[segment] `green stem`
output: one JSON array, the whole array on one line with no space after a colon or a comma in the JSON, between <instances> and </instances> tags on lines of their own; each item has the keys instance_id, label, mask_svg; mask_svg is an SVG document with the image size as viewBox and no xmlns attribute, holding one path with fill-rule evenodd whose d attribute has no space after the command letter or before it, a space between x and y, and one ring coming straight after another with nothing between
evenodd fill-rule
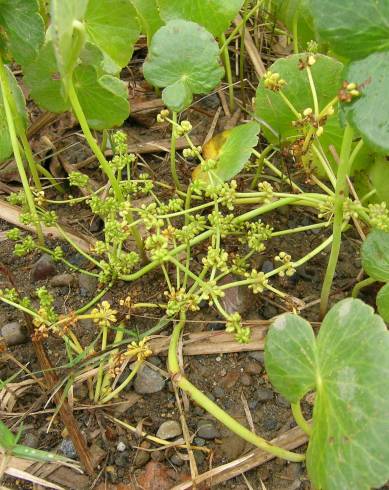
<instances>
[{"instance_id":1,"label":"green stem","mask_svg":"<svg viewBox=\"0 0 389 490\"><path fill-rule=\"evenodd\" d=\"M106 403L117 396L131 381L135 376L139 370L143 363L143 360L138 360L129 375L117 388L101 399L100 403L104 404L105 403Z\"/></svg>"},{"instance_id":2,"label":"green stem","mask_svg":"<svg viewBox=\"0 0 389 490\"><path fill-rule=\"evenodd\" d=\"M229 104L231 112L233 112L235 106L234 95L234 88L232 75L231 62L228 51L228 45L221 50L221 55L223 56L226 74L228 86L229 94ZM220 41L224 47L226 40L224 33L220 37Z\"/></svg>"},{"instance_id":3,"label":"green stem","mask_svg":"<svg viewBox=\"0 0 389 490\"><path fill-rule=\"evenodd\" d=\"M25 170L19 147L13 116L9 102L12 97L11 88L10 90L8 74L2 60L0 55L0 84L3 97L3 103L6 116L7 124L16 163L26 197L27 202L34 224L38 238L38 242L43 245L44 241L44 236L42 230L41 225L35 205L34 199Z\"/></svg>"},{"instance_id":4,"label":"green stem","mask_svg":"<svg viewBox=\"0 0 389 490\"><path fill-rule=\"evenodd\" d=\"M173 111L172 116L172 122L173 122L172 126L171 141L170 162L171 172L174 183L177 189L181 189L180 183L178 178L176 166L176 133L177 117L177 113Z\"/></svg>"},{"instance_id":5,"label":"green stem","mask_svg":"<svg viewBox=\"0 0 389 490\"><path fill-rule=\"evenodd\" d=\"M354 298L358 297L359 294L361 290L362 289L378 281L370 277L369 277L365 279L356 283L352 291L352 297Z\"/></svg>"},{"instance_id":6,"label":"green stem","mask_svg":"<svg viewBox=\"0 0 389 490\"><path fill-rule=\"evenodd\" d=\"M121 203L123 200L121 189L112 169L101 150L97 142L91 132L88 123L74 87L73 80L69 79L68 82L68 96L74 112L78 120L85 137L90 147L98 160L112 187L116 198Z\"/></svg>"},{"instance_id":7,"label":"green stem","mask_svg":"<svg viewBox=\"0 0 389 490\"><path fill-rule=\"evenodd\" d=\"M312 94L314 106L314 111L315 117L318 123L319 113L319 106L316 88L313 79L311 70L309 66L306 67L310 87Z\"/></svg>"},{"instance_id":8,"label":"green stem","mask_svg":"<svg viewBox=\"0 0 389 490\"><path fill-rule=\"evenodd\" d=\"M233 418L207 397L197 388L186 379L180 372L177 354L178 341L185 324L185 314L181 314L180 322L178 322L174 328L169 346L168 357L168 369L174 382L185 392L201 407L223 424L230 430L248 442L278 457L291 461L300 462L306 459L304 455L294 453L278 447L271 444L264 439L252 432Z\"/></svg>"},{"instance_id":9,"label":"green stem","mask_svg":"<svg viewBox=\"0 0 389 490\"><path fill-rule=\"evenodd\" d=\"M301 9L296 8L295 14L294 14L292 22L293 45L293 49L294 53L295 54L299 53L298 38L298 28L299 10Z\"/></svg>"},{"instance_id":10,"label":"green stem","mask_svg":"<svg viewBox=\"0 0 389 490\"><path fill-rule=\"evenodd\" d=\"M350 156L353 136L354 132L350 125L346 125L343 137L338 168L335 192L335 203L333 227L333 239L330 256L324 280L321 294L320 313L323 318L327 310L330 292L340 251L341 243L343 219L343 207L348 191L347 178L350 171Z\"/></svg>"},{"instance_id":11,"label":"green stem","mask_svg":"<svg viewBox=\"0 0 389 490\"><path fill-rule=\"evenodd\" d=\"M295 402L297 403L292 403L291 406L292 412L296 422L301 429L309 436L311 436L312 432L312 428L310 424L306 421L302 413L301 408L300 402Z\"/></svg>"},{"instance_id":12,"label":"green stem","mask_svg":"<svg viewBox=\"0 0 389 490\"><path fill-rule=\"evenodd\" d=\"M256 173L251 185L251 189L255 190L257 186L262 172L264 167L264 163L265 157L267 157L269 153L273 150L274 146L273 144L270 144L261 152L257 158L257 166Z\"/></svg>"},{"instance_id":13,"label":"green stem","mask_svg":"<svg viewBox=\"0 0 389 490\"><path fill-rule=\"evenodd\" d=\"M42 186L39 177L37 168L37 164L34 159L28 140L24 131L20 131L18 135L22 144L25 156L28 163L32 178L34 182L35 187L37 191L42 191Z\"/></svg>"},{"instance_id":14,"label":"green stem","mask_svg":"<svg viewBox=\"0 0 389 490\"><path fill-rule=\"evenodd\" d=\"M94 402L96 403L99 401L101 390L103 380L104 370L105 360L106 359L102 358L99 365L96 383ZM108 328L109 327L105 326L102 329L102 337L101 350L103 353L106 349L107 345L108 332Z\"/></svg>"}]
</instances>

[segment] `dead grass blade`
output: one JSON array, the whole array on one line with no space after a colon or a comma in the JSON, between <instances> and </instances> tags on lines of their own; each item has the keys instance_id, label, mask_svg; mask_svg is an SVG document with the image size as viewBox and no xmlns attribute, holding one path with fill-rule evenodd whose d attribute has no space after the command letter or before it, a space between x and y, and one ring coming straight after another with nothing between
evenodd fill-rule
<instances>
[{"instance_id":1,"label":"dead grass blade","mask_svg":"<svg viewBox=\"0 0 389 490\"><path fill-rule=\"evenodd\" d=\"M227 464L215 468L202 474L194 481L188 481L175 486L170 490L184 490L194 488L201 483L205 483L206 488L210 487L228 480L248 471L275 458L272 454L265 452L258 448L251 451L244 456ZM269 442L285 449L292 450L306 443L308 439L307 435L297 426L278 436Z\"/></svg>"},{"instance_id":2,"label":"dead grass blade","mask_svg":"<svg viewBox=\"0 0 389 490\"><path fill-rule=\"evenodd\" d=\"M28 231L35 233L35 227L21 223L20 220L21 209L2 200L0 200L0 219L8 222L15 226L19 227ZM73 230L65 226L61 225L61 227L71 239L73 241L83 250L88 252L93 244L95 240L91 237L79 234L76 235ZM58 229L54 227L47 227L42 225L42 230L45 236L52 238L61 239L63 238Z\"/></svg>"},{"instance_id":3,"label":"dead grass blade","mask_svg":"<svg viewBox=\"0 0 389 490\"><path fill-rule=\"evenodd\" d=\"M217 331L193 333L184 336L184 342L183 353L186 355L204 355L263 350L265 337L268 329L268 322L263 322L266 324L252 327L252 337L250 342L246 344L241 344L235 341L231 335L223 331ZM167 351L170 338L159 337L150 341L150 347L156 355Z\"/></svg>"}]
</instances>

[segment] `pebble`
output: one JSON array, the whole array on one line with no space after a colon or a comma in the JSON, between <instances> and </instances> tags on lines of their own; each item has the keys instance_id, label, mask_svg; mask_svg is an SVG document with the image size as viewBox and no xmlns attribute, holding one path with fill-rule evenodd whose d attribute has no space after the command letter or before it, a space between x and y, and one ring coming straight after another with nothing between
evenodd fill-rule
<instances>
[{"instance_id":1,"label":"pebble","mask_svg":"<svg viewBox=\"0 0 389 490\"><path fill-rule=\"evenodd\" d=\"M122 452L126 450L126 446L124 442L120 441L121 442L118 442L117 446L117 450L118 452Z\"/></svg>"},{"instance_id":2,"label":"pebble","mask_svg":"<svg viewBox=\"0 0 389 490\"><path fill-rule=\"evenodd\" d=\"M182 431L181 426L177 421L171 420L167 420L161 424L158 430L156 435L158 438L165 439L172 439L180 435L181 435Z\"/></svg>"},{"instance_id":3,"label":"pebble","mask_svg":"<svg viewBox=\"0 0 389 490\"><path fill-rule=\"evenodd\" d=\"M262 311L262 315L264 319L271 319L277 315L278 313L278 312L277 308L272 305L268 304L267 304L263 307Z\"/></svg>"},{"instance_id":4,"label":"pebble","mask_svg":"<svg viewBox=\"0 0 389 490\"><path fill-rule=\"evenodd\" d=\"M79 275L79 286L81 295L85 296L94 294L96 292L98 285L98 278L96 277L85 274L84 275L83 273Z\"/></svg>"},{"instance_id":5,"label":"pebble","mask_svg":"<svg viewBox=\"0 0 389 490\"><path fill-rule=\"evenodd\" d=\"M53 287L74 287L75 285L75 280L73 275L64 273L65 274L59 274L52 277L50 281L50 285Z\"/></svg>"},{"instance_id":6,"label":"pebble","mask_svg":"<svg viewBox=\"0 0 389 490\"><path fill-rule=\"evenodd\" d=\"M264 430L269 431L273 431L277 429L278 425L278 423L276 419L272 418L265 418L265 421L264 419L263 424Z\"/></svg>"},{"instance_id":7,"label":"pebble","mask_svg":"<svg viewBox=\"0 0 389 490\"><path fill-rule=\"evenodd\" d=\"M283 408L288 408L290 407L290 403L287 399L280 395L277 395L276 399L276 403L280 406L285 407Z\"/></svg>"},{"instance_id":8,"label":"pebble","mask_svg":"<svg viewBox=\"0 0 389 490\"><path fill-rule=\"evenodd\" d=\"M11 322L4 325L1 329L0 334L3 338L7 346L12 346L21 344L27 342L28 338L27 332L25 328L18 323L20 322Z\"/></svg>"},{"instance_id":9,"label":"pebble","mask_svg":"<svg viewBox=\"0 0 389 490\"><path fill-rule=\"evenodd\" d=\"M218 386L217 386L213 389L212 393L215 397L216 398L220 398L224 397L225 393L223 389Z\"/></svg>"},{"instance_id":10,"label":"pebble","mask_svg":"<svg viewBox=\"0 0 389 490\"><path fill-rule=\"evenodd\" d=\"M273 398L273 394L272 390L265 388L259 387L255 392L255 398L259 401L265 401L272 400Z\"/></svg>"},{"instance_id":11,"label":"pebble","mask_svg":"<svg viewBox=\"0 0 389 490\"><path fill-rule=\"evenodd\" d=\"M218 331L225 330L225 323L219 322L212 322L207 324L207 330L212 331Z\"/></svg>"},{"instance_id":12,"label":"pebble","mask_svg":"<svg viewBox=\"0 0 389 490\"><path fill-rule=\"evenodd\" d=\"M39 434L33 432L30 432L26 433L23 439L23 445L27 446L34 449L38 448L39 444Z\"/></svg>"},{"instance_id":13,"label":"pebble","mask_svg":"<svg viewBox=\"0 0 389 490\"><path fill-rule=\"evenodd\" d=\"M148 451L144 451L140 449L138 449L136 453L133 461L133 465L137 468L140 468L146 464L150 459L150 454ZM151 445L148 441L143 441L140 445L140 447L145 449L149 449Z\"/></svg>"},{"instance_id":14,"label":"pebble","mask_svg":"<svg viewBox=\"0 0 389 490\"><path fill-rule=\"evenodd\" d=\"M176 453L172 455L170 459L171 463L176 466L181 466L183 465L185 461L179 456L180 455Z\"/></svg>"},{"instance_id":15,"label":"pebble","mask_svg":"<svg viewBox=\"0 0 389 490\"><path fill-rule=\"evenodd\" d=\"M145 365L140 368L137 374L135 379L134 386L136 393L141 394L149 394L156 393L160 391L164 388L165 384L165 380L160 373L156 371Z\"/></svg>"},{"instance_id":16,"label":"pebble","mask_svg":"<svg viewBox=\"0 0 389 490\"><path fill-rule=\"evenodd\" d=\"M204 441L206 440L200 437L195 437L193 441L193 444L197 446L201 447L205 446L206 441Z\"/></svg>"},{"instance_id":17,"label":"pebble","mask_svg":"<svg viewBox=\"0 0 389 490\"><path fill-rule=\"evenodd\" d=\"M252 351L250 352L249 352L248 356L253 359L261 363L262 364L264 364L264 352L262 351Z\"/></svg>"},{"instance_id":18,"label":"pebble","mask_svg":"<svg viewBox=\"0 0 389 490\"><path fill-rule=\"evenodd\" d=\"M128 451L124 451L116 453L115 460L115 465L119 467L125 467L129 465L129 455Z\"/></svg>"},{"instance_id":19,"label":"pebble","mask_svg":"<svg viewBox=\"0 0 389 490\"><path fill-rule=\"evenodd\" d=\"M69 439L63 439L60 444L59 449L64 455L65 456L72 459L76 459L77 457L77 453L74 446L72 441Z\"/></svg>"},{"instance_id":20,"label":"pebble","mask_svg":"<svg viewBox=\"0 0 389 490\"><path fill-rule=\"evenodd\" d=\"M33 266L32 271L32 278L33 282L47 279L52 276L56 275L56 266L51 256L47 254L43 254Z\"/></svg>"},{"instance_id":21,"label":"pebble","mask_svg":"<svg viewBox=\"0 0 389 490\"><path fill-rule=\"evenodd\" d=\"M267 273L271 272L274 268L273 262L269 260L265 260L262 265L261 271L265 273Z\"/></svg>"},{"instance_id":22,"label":"pebble","mask_svg":"<svg viewBox=\"0 0 389 490\"><path fill-rule=\"evenodd\" d=\"M203 439L209 440L214 439L219 436L219 433L213 422L209 421L200 421L198 425L197 435Z\"/></svg>"},{"instance_id":23,"label":"pebble","mask_svg":"<svg viewBox=\"0 0 389 490\"><path fill-rule=\"evenodd\" d=\"M202 465L205 459L205 457L204 453L199 451L195 451L194 453L194 457L197 465L200 466Z\"/></svg>"},{"instance_id":24,"label":"pebble","mask_svg":"<svg viewBox=\"0 0 389 490\"><path fill-rule=\"evenodd\" d=\"M78 253L76 253L72 255L67 259L71 264L76 266L80 268L85 268L89 263L88 259L87 259L81 254L77 252Z\"/></svg>"},{"instance_id":25,"label":"pebble","mask_svg":"<svg viewBox=\"0 0 389 490\"><path fill-rule=\"evenodd\" d=\"M247 363L244 369L247 374L254 375L260 375L263 369L261 364L255 361L252 361Z\"/></svg>"},{"instance_id":26,"label":"pebble","mask_svg":"<svg viewBox=\"0 0 389 490\"><path fill-rule=\"evenodd\" d=\"M233 388L236 384L238 381L240 377L240 373L237 369L232 371L228 372L226 376L221 380L222 387L228 390Z\"/></svg>"},{"instance_id":27,"label":"pebble","mask_svg":"<svg viewBox=\"0 0 389 490\"><path fill-rule=\"evenodd\" d=\"M246 386L250 386L252 384L252 380L250 376L246 374L243 374L240 379L242 385L248 387Z\"/></svg>"}]
</instances>

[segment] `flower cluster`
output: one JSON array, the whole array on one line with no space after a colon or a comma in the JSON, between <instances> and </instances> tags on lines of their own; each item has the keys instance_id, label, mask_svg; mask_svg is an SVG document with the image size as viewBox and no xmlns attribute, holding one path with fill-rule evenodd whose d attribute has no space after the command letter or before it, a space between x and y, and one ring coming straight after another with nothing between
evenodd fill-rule
<instances>
[{"instance_id":1,"label":"flower cluster","mask_svg":"<svg viewBox=\"0 0 389 490\"><path fill-rule=\"evenodd\" d=\"M378 204L370 204L368 210L369 208L369 215L370 221L372 226L382 231L389 232L389 210L388 210L385 202L382 202Z\"/></svg>"},{"instance_id":2,"label":"flower cluster","mask_svg":"<svg viewBox=\"0 0 389 490\"><path fill-rule=\"evenodd\" d=\"M235 312L228 317L226 327L226 333L233 333L236 341L243 344L249 342L251 337L251 328L242 326L242 321L241 317L239 313Z\"/></svg>"},{"instance_id":3,"label":"flower cluster","mask_svg":"<svg viewBox=\"0 0 389 490\"><path fill-rule=\"evenodd\" d=\"M268 182L267 181L263 181L258 184L258 190L263 193L264 193L263 202L266 203L264 204L269 203L273 200L273 196L274 192L272 185Z\"/></svg>"},{"instance_id":4,"label":"flower cluster","mask_svg":"<svg viewBox=\"0 0 389 490\"><path fill-rule=\"evenodd\" d=\"M210 246L208 248L207 256L202 259L203 266L210 268L214 268L214 267L218 270L222 272L228 272L227 260L228 262L228 254L225 250L221 249L216 249Z\"/></svg>"},{"instance_id":5,"label":"flower cluster","mask_svg":"<svg viewBox=\"0 0 389 490\"><path fill-rule=\"evenodd\" d=\"M200 296L187 292L182 288L177 290L173 289L169 292L164 293L168 298L168 302L166 312L168 316L173 316L177 314L182 311L195 311L199 310Z\"/></svg>"},{"instance_id":6,"label":"flower cluster","mask_svg":"<svg viewBox=\"0 0 389 490\"><path fill-rule=\"evenodd\" d=\"M19 256L17 257L22 257L30 253L36 249L36 244L34 240L31 235L29 235L24 238L24 240L20 243L15 244L14 251L14 255Z\"/></svg>"},{"instance_id":7,"label":"flower cluster","mask_svg":"<svg viewBox=\"0 0 389 490\"><path fill-rule=\"evenodd\" d=\"M252 281L248 287L252 290L254 294L262 293L266 287L268 283L268 279L266 277L265 273L261 272L259 272L255 269L252 269L251 272L246 272L245 276Z\"/></svg>"},{"instance_id":8,"label":"flower cluster","mask_svg":"<svg viewBox=\"0 0 389 490\"><path fill-rule=\"evenodd\" d=\"M293 266L290 255L284 252L280 252L275 258L275 262L278 262L285 266L278 274L281 277L287 276L290 277L296 272L296 270Z\"/></svg>"},{"instance_id":9,"label":"flower cluster","mask_svg":"<svg viewBox=\"0 0 389 490\"><path fill-rule=\"evenodd\" d=\"M265 250L265 246L264 242L269 239L272 235L273 229L269 225L265 225L260 219L256 222L252 223L247 223L246 225L248 229L247 235L242 239L247 241L247 243L250 249L256 252L260 253Z\"/></svg>"},{"instance_id":10,"label":"flower cluster","mask_svg":"<svg viewBox=\"0 0 389 490\"><path fill-rule=\"evenodd\" d=\"M268 71L264 74L263 81L264 87L273 91L276 92L280 91L287 82L283 79L281 77L279 73L274 73L270 71Z\"/></svg>"},{"instance_id":11,"label":"flower cluster","mask_svg":"<svg viewBox=\"0 0 389 490\"><path fill-rule=\"evenodd\" d=\"M69 185L72 186L80 188L85 188L87 185L89 181L89 177L85 174L78 171L74 171L69 173Z\"/></svg>"},{"instance_id":12,"label":"flower cluster","mask_svg":"<svg viewBox=\"0 0 389 490\"><path fill-rule=\"evenodd\" d=\"M117 322L117 316L116 318L117 311L113 309L108 301L104 301L97 307L92 310L93 320L94 323L98 324L99 327L104 328L109 328L111 324Z\"/></svg>"}]
</instances>

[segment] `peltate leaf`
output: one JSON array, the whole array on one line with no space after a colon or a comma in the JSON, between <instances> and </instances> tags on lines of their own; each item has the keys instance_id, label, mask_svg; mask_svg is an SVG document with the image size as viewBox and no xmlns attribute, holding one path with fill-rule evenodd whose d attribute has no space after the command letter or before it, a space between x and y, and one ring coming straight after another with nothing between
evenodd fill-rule
<instances>
[{"instance_id":1,"label":"peltate leaf","mask_svg":"<svg viewBox=\"0 0 389 490\"><path fill-rule=\"evenodd\" d=\"M0 90L0 163L11 156L13 151L9 133L5 111L3 103L3 96ZM27 119L24 95L11 71L7 69L9 79L10 89L12 94L19 120L25 128L27 125Z\"/></svg>"},{"instance_id":2,"label":"peltate leaf","mask_svg":"<svg viewBox=\"0 0 389 490\"><path fill-rule=\"evenodd\" d=\"M64 81L70 76L77 63L77 59L85 42L85 38L82 26L75 28L77 23L81 23L84 19L87 6L88 0L51 0L50 4L51 10L51 33L59 71Z\"/></svg>"},{"instance_id":3,"label":"peltate leaf","mask_svg":"<svg viewBox=\"0 0 389 490\"><path fill-rule=\"evenodd\" d=\"M347 81L357 83L361 96L357 98L350 104L345 107L348 120L360 133L366 141L376 150L382 153L388 153L389 149L389 120L387 116L389 109L389 101L387 95L389 88L389 83L388 79L385 75L389 69L389 50L371 54L365 59L351 63L348 68L346 75Z\"/></svg>"},{"instance_id":4,"label":"peltate leaf","mask_svg":"<svg viewBox=\"0 0 389 490\"><path fill-rule=\"evenodd\" d=\"M205 27L210 32L216 36L220 36L229 26L232 20L235 18L243 4L243 0L156 0L159 6L162 19L166 22L176 19L183 19L195 22Z\"/></svg>"},{"instance_id":5,"label":"peltate leaf","mask_svg":"<svg viewBox=\"0 0 389 490\"><path fill-rule=\"evenodd\" d=\"M167 91L163 91L162 96L167 106L173 110L182 111L190 104L193 94L206 93L212 90L219 82L223 75L223 70L219 63L219 49L217 43L209 32L201 26L193 22L181 20L174 20L158 30L153 37L149 50L148 56L144 64L144 76L149 82L158 87L166 87ZM174 90L169 87L179 82L183 82L176 87L179 99L179 104L175 103L175 107L170 107ZM188 92L191 96L189 101Z\"/></svg>"},{"instance_id":6,"label":"peltate leaf","mask_svg":"<svg viewBox=\"0 0 389 490\"><path fill-rule=\"evenodd\" d=\"M251 156L253 149L258 143L258 134L260 130L260 125L254 121L250 123L244 124L218 134L205 144L203 148L203 157L207 160L211 159L217 162L216 168L212 171L213 175L224 181L230 180L240 172ZM208 182L210 181L209 172L203 172L200 164L194 170L192 174L193 179L199 179Z\"/></svg>"},{"instance_id":7,"label":"peltate leaf","mask_svg":"<svg viewBox=\"0 0 389 490\"><path fill-rule=\"evenodd\" d=\"M389 49L389 2L385 0L365 0L359 5L353 0L343 0L339 2L335 0L309 0L316 27L323 41L328 42L335 53L342 55L350 59L362 59L371 53Z\"/></svg>"},{"instance_id":8,"label":"peltate leaf","mask_svg":"<svg viewBox=\"0 0 389 490\"><path fill-rule=\"evenodd\" d=\"M373 312L372 308L359 300L350 298L339 302L327 313L316 340L309 324L302 320L296 320L292 314L283 315L271 326L265 346L265 361L270 380L275 382L278 390L293 403L313 387L317 391L313 414L312 434L309 441L306 463L309 476L315 488L329 490L365 490L382 486L389 477L389 467L387 463L389 456L389 350L389 334L382 319Z\"/></svg>"},{"instance_id":9,"label":"peltate leaf","mask_svg":"<svg viewBox=\"0 0 389 490\"><path fill-rule=\"evenodd\" d=\"M362 245L361 250L362 266L366 273L375 280L385 282L389 282L389 233L381 230L375 229L371 231Z\"/></svg>"},{"instance_id":10,"label":"peltate leaf","mask_svg":"<svg viewBox=\"0 0 389 490\"><path fill-rule=\"evenodd\" d=\"M35 61L27 66L24 71L24 80L30 91L30 95L39 106L51 112L63 112L70 109L70 102L63 96L61 76L58 71L56 58L52 41L47 41L40 51L38 56Z\"/></svg>"},{"instance_id":11,"label":"peltate leaf","mask_svg":"<svg viewBox=\"0 0 389 490\"><path fill-rule=\"evenodd\" d=\"M379 313L385 321L385 322L389 323L389 283L387 283L380 289L377 295L376 300L377 308Z\"/></svg>"},{"instance_id":12,"label":"peltate leaf","mask_svg":"<svg viewBox=\"0 0 389 490\"><path fill-rule=\"evenodd\" d=\"M75 88L82 108L88 120L90 127L99 130L121 125L129 115L129 104L127 98L127 91L126 84L114 76L109 75L105 75L98 77L95 67L87 65L78 65L73 74Z\"/></svg>"},{"instance_id":13,"label":"peltate leaf","mask_svg":"<svg viewBox=\"0 0 389 490\"><path fill-rule=\"evenodd\" d=\"M142 30L147 36L148 42L149 46L154 33L164 24L160 16L156 0L131 0L137 12L140 21L142 25Z\"/></svg>"},{"instance_id":14,"label":"peltate leaf","mask_svg":"<svg viewBox=\"0 0 389 490\"><path fill-rule=\"evenodd\" d=\"M22 65L32 62L37 55L40 47L43 43L44 39L44 24L39 12L39 5L37 0L0 0L0 29L3 28L6 34L8 40L9 48L15 60Z\"/></svg>"},{"instance_id":15,"label":"peltate leaf","mask_svg":"<svg viewBox=\"0 0 389 490\"><path fill-rule=\"evenodd\" d=\"M93 43L120 68L126 66L132 56L134 46L140 34L140 27L137 20L136 11L129 0L89 0L85 15L85 24L88 40Z\"/></svg>"},{"instance_id":16,"label":"peltate leaf","mask_svg":"<svg viewBox=\"0 0 389 490\"><path fill-rule=\"evenodd\" d=\"M260 120L264 122L263 131L268 141L276 144L291 142L301 136L301 132L293 126L296 116L286 104L279 92L274 92L264 87L263 80L258 85L256 96L256 114ZM306 70L299 70L299 60L307 55L298 54L279 59L268 69L274 73L278 73L287 83L282 90L298 112L302 113L307 108L313 108L313 99ZM343 65L339 61L324 55L316 55L316 62L311 68L318 98L319 110L321 110L336 96L341 85ZM331 162L332 156L329 150L330 145L334 145L339 153L343 132L336 114L330 116L319 139L325 153ZM315 157L307 155L307 160L311 159L315 162ZM319 164L314 165L320 168Z\"/></svg>"},{"instance_id":17,"label":"peltate leaf","mask_svg":"<svg viewBox=\"0 0 389 490\"><path fill-rule=\"evenodd\" d=\"M305 50L308 42L315 39L315 34L313 28L313 20L311 12L309 8L309 0L276 0L274 3L274 14L277 20L281 20L292 34L293 30L293 25L296 15L297 17L297 22L298 42L301 52Z\"/></svg>"},{"instance_id":18,"label":"peltate leaf","mask_svg":"<svg viewBox=\"0 0 389 490\"><path fill-rule=\"evenodd\" d=\"M240 172L248 161L252 153L253 148L258 144L258 134L260 130L260 125L254 121L246 124L240 125L232 129L223 145L221 147L217 160L217 166L214 172L222 181L230 180Z\"/></svg>"}]
</instances>

